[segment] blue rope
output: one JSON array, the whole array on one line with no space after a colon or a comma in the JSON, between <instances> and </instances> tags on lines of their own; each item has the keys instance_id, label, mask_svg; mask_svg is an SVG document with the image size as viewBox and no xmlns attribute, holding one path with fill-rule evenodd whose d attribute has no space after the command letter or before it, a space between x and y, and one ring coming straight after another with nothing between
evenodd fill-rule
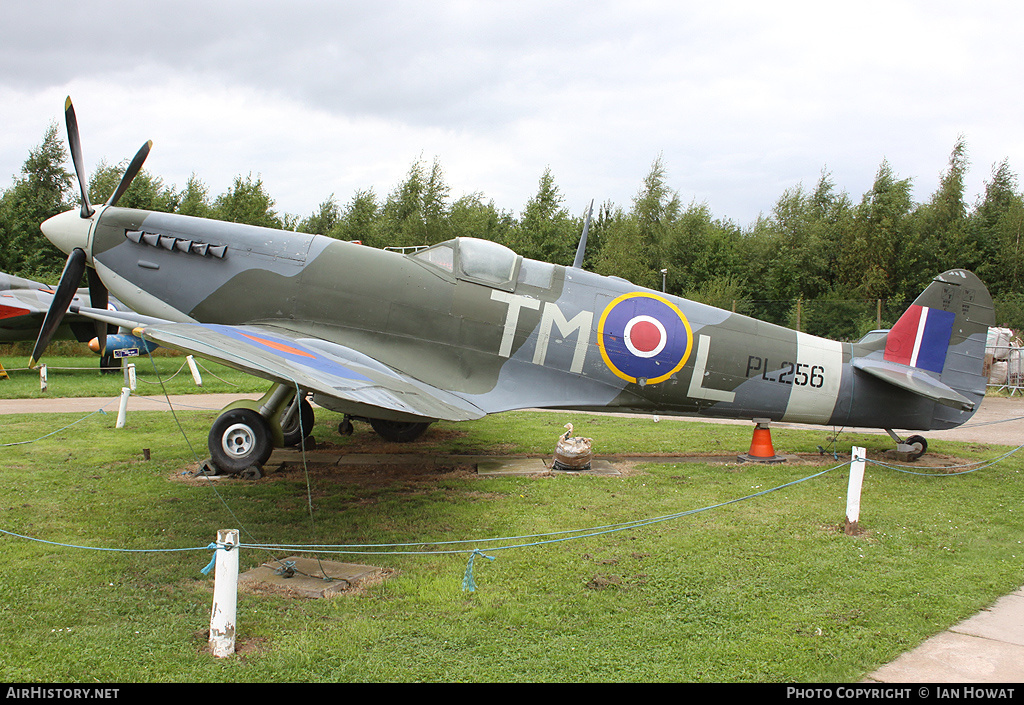
<instances>
[{"instance_id":1,"label":"blue rope","mask_svg":"<svg viewBox=\"0 0 1024 705\"><path fill-rule=\"evenodd\" d=\"M473 567L476 556L479 555L489 560L494 561L495 557L484 554L478 549L474 549L469 558L467 566L464 575L462 586L463 591L475 592L475 582L473 576Z\"/></svg>"},{"instance_id":2,"label":"blue rope","mask_svg":"<svg viewBox=\"0 0 1024 705\"><path fill-rule=\"evenodd\" d=\"M473 571L475 560L478 555L494 562L495 557L485 554L478 548L466 549L397 551L393 550L340 550L345 549L389 549L417 546L453 546L470 543L507 542L533 538L537 540L490 547L491 552L516 548L524 548L604 535L643 527L708 511L769 494L819 477L850 464L843 463L814 474L754 493L715 504L656 517L582 529L576 529L528 535L499 537L495 538L395 544L350 544L332 545L310 544L237 544L231 548L278 549L364 555L437 555L470 553L462 583L462 590L471 592L475 591L476 585ZM142 549L100 548L53 542L26 536L0 529L1 534L61 547L105 551L141 553L176 552L214 549L214 554L209 564L200 571L206 576L215 565L216 550L222 547L215 543L202 547L170 549ZM1022 445L994 459L959 467L979 466L967 472L973 472L996 464L1022 449ZM937 476L949 476L965 473L916 473L903 469L910 466L899 466L873 461L868 461L877 465L916 475ZM850 462L868 459L855 457Z\"/></svg>"},{"instance_id":3,"label":"blue rope","mask_svg":"<svg viewBox=\"0 0 1024 705\"><path fill-rule=\"evenodd\" d=\"M73 422L63 427L46 434L35 439L23 441L0 444L0 447L10 447L19 445L35 443L67 429L85 420L98 413L106 416L106 412L103 407L84 416Z\"/></svg>"}]
</instances>

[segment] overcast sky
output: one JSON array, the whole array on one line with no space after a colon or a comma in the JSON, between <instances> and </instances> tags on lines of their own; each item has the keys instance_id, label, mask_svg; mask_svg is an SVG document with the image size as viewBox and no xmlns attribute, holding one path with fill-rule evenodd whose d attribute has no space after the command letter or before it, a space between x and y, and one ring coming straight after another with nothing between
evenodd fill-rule
<instances>
[{"instance_id":1,"label":"overcast sky","mask_svg":"<svg viewBox=\"0 0 1024 705\"><path fill-rule=\"evenodd\" d=\"M331 194L344 205L358 189L373 188L382 199L404 179L414 161L440 162L453 198L477 191L503 209L519 214L548 167L571 212L581 215L590 199L629 208L653 161L660 156L683 203L704 202L717 217L748 226L791 186L813 188L823 170L857 203L885 159L900 178L912 178L918 202L931 197L959 134L964 136L971 164L967 198L973 203L997 162L1008 159L1015 172L1024 168L1021 89L1024 4L1016 2L866 1L849 2L532 1L332 1L206 0L191 2L0 0L0 188L6 188L52 121L66 140L62 106L70 94L78 115L87 170L129 159L148 138L155 144L145 168L180 189L194 172L214 196L227 190L236 175L261 176L279 211L306 218Z\"/></svg>"}]
</instances>

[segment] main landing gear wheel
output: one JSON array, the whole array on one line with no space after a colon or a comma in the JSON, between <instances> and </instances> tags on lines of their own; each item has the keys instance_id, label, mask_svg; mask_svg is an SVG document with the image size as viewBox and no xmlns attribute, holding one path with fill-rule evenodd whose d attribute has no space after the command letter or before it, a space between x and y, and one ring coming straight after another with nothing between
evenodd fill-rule
<instances>
[{"instance_id":1,"label":"main landing gear wheel","mask_svg":"<svg viewBox=\"0 0 1024 705\"><path fill-rule=\"evenodd\" d=\"M299 400L299 414L293 414L289 422L282 423L282 429L284 438L283 443L284 447L289 447L299 445L303 438L311 435L315 419L314 411L309 401L304 397ZM287 416L289 410L284 413Z\"/></svg>"},{"instance_id":2,"label":"main landing gear wheel","mask_svg":"<svg viewBox=\"0 0 1024 705\"><path fill-rule=\"evenodd\" d=\"M100 369L102 374L110 374L115 373L121 370L122 364L121 358L115 358L112 352L101 356Z\"/></svg>"},{"instance_id":3,"label":"main landing gear wheel","mask_svg":"<svg viewBox=\"0 0 1024 705\"><path fill-rule=\"evenodd\" d=\"M256 411L244 408L235 408L222 413L214 422L209 433L208 446L213 464L221 471L232 474L239 474L253 466L260 467L268 460L273 449L270 430L267 421Z\"/></svg>"},{"instance_id":4,"label":"main landing gear wheel","mask_svg":"<svg viewBox=\"0 0 1024 705\"><path fill-rule=\"evenodd\" d=\"M378 419L369 419L369 423L375 432L387 441L392 442L404 443L414 441L424 433L429 426L431 422L401 422Z\"/></svg>"}]
</instances>

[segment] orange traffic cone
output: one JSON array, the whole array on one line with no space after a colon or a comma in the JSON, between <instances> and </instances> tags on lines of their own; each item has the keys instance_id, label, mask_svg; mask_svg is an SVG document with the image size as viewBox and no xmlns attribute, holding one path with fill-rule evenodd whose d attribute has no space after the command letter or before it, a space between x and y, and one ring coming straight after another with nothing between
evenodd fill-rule
<instances>
[{"instance_id":1,"label":"orange traffic cone","mask_svg":"<svg viewBox=\"0 0 1024 705\"><path fill-rule=\"evenodd\" d=\"M785 458L781 456L776 455L772 443L769 425L767 422L757 422L753 433L752 440L748 454L738 456L739 460L743 461L769 463L778 463L785 462Z\"/></svg>"}]
</instances>

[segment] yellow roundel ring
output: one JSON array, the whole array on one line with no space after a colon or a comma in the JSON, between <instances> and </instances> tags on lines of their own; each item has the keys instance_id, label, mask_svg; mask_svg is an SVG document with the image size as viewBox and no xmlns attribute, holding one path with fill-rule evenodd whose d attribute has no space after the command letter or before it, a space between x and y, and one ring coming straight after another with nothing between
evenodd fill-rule
<instances>
[{"instance_id":1,"label":"yellow roundel ring","mask_svg":"<svg viewBox=\"0 0 1024 705\"><path fill-rule=\"evenodd\" d=\"M616 297L604 310L599 319L597 343L606 366L618 377L632 383L655 384L665 381L683 367L691 354L693 337L688 320L678 307L663 296L646 292L632 292Z\"/></svg>"}]
</instances>

